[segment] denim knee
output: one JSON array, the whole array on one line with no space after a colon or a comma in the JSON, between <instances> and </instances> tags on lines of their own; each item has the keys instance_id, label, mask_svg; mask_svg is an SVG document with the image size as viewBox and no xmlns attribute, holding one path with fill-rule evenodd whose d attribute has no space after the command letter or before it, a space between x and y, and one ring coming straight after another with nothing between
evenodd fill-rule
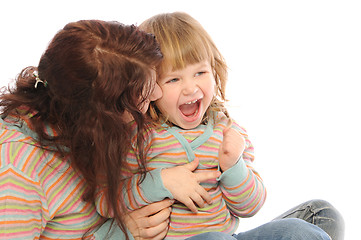
<instances>
[{"instance_id":1,"label":"denim knee","mask_svg":"<svg viewBox=\"0 0 361 240\"><path fill-rule=\"evenodd\" d=\"M318 227L303 220L295 218L288 218L290 219L276 220L277 221L282 221L283 228L282 226L283 237L280 239L295 240L304 240L308 239L319 240L331 240L331 239L328 234Z\"/></svg>"},{"instance_id":2,"label":"denim knee","mask_svg":"<svg viewBox=\"0 0 361 240\"><path fill-rule=\"evenodd\" d=\"M344 236L344 220L342 216L336 208L332 206L328 201L322 200L316 199L318 200L311 200L308 204L315 215L312 223L318 226L328 233L332 238L334 240L343 240Z\"/></svg>"},{"instance_id":3,"label":"denim knee","mask_svg":"<svg viewBox=\"0 0 361 240\"><path fill-rule=\"evenodd\" d=\"M235 238L230 235L227 234L222 232L207 232L185 239L188 240L223 240L235 240Z\"/></svg>"},{"instance_id":4,"label":"denim knee","mask_svg":"<svg viewBox=\"0 0 361 240\"><path fill-rule=\"evenodd\" d=\"M293 218L288 218L284 219L280 219L269 222L258 227L250 230L233 235L237 240L265 240L263 239L272 240L331 240L328 234L320 228L316 226L301 219Z\"/></svg>"},{"instance_id":5,"label":"denim knee","mask_svg":"<svg viewBox=\"0 0 361 240\"><path fill-rule=\"evenodd\" d=\"M275 219L297 218L313 224L319 227L325 231L333 240L344 240L344 221L342 216L335 207L333 207L328 201L318 199L314 199L303 203L284 213Z\"/></svg>"}]
</instances>

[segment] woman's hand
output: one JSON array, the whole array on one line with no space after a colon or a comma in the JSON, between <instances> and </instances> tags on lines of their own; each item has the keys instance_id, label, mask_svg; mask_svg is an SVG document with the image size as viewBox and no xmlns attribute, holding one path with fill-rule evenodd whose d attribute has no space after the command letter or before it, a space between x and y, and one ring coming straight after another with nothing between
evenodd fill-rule
<instances>
[{"instance_id":1,"label":"woman's hand","mask_svg":"<svg viewBox=\"0 0 361 240\"><path fill-rule=\"evenodd\" d=\"M151 204L142 208L133 211L126 215L124 219L126 226L133 236L135 240L152 239L156 240L164 238L167 233L168 229L169 218L171 211L171 206L174 202L174 200L165 199L165 200Z\"/></svg>"},{"instance_id":2,"label":"woman's hand","mask_svg":"<svg viewBox=\"0 0 361 240\"><path fill-rule=\"evenodd\" d=\"M245 139L240 133L235 130L231 128L227 128L223 130L223 141L221 145L220 144L219 155L219 161L220 167L223 172L230 168L237 163L237 162L239 158L243 153L245 149Z\"/></svg>"},{"instance_id":3,"label":"woman's hand","mask_svg":"<svg viewBox=\"0 0 361 240\"><path fill-rule=\"evenodd\" d=\"M192 173L197 167L199 163L199 159L196 158L191 162L187 164L180 166L164 169L162 170L161 174L164 186L170 191L175 199L181 202L189 208L192 212L197 213L197 208L195 203L201 208L205 206L205 201L209 204L213 203L210 194L198 183L219 177L221 173L218 171L206 171L199 173Z\"/></svg>"}]
</instances>

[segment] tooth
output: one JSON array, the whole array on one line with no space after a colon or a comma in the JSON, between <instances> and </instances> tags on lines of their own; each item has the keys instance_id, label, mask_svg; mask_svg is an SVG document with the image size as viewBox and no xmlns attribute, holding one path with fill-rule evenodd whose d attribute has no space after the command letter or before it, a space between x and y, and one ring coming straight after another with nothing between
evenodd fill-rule
<instances>
[{"instance_id":1,"label":"tooth","mask_svg":"<svg viewBox=\"0 0 361 240\"><path fill-rule=\"evenodd\" d=\"M191 101L184 104L190 105L188 104L191 104L196 103L198 100L193 100L195 101Z\"/></svg>"}]
</instances>

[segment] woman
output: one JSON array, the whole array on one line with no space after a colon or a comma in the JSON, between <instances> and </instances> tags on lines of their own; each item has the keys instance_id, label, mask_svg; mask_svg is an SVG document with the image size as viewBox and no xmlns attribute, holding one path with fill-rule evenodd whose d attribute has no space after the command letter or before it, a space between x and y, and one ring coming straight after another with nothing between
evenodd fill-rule
<instances>
[{"instance_id":1,"label":"woman","mask_svg":"<svg viewBox=\"0 0 361 240\"><path fill-rule=\"evenodd\" d=\"M133 212L126 216L122 216L122 210L117 208L118 202L117 189L120 169L123 165L123 160L129 149L130 137L128 122L133 119L137 124L140 134L147 120L143 114L148 108L149 102L160 97L161 93L155 82L155 68L162 59L162 55L153 36L140 31L136 27L123 25L119 23L93 20L69 23L57 33L42 56L38 66L25 68L17 77L16 86L0 96L0 104L2 111L0 122L0 239L60 239L103 238L102 234L93 235L97 228L107 220L99 216L94 205L95 191L96 185L107 183L110 193L105 197L109 205L116 209L114 217L123 233L129 230L135 238L162 238L167 230L167 222L171 201L166 200ZM139 134L137 144L142 154L143 140ZM139 163L144 169L144 156L140 154ZM128 239L128 235L124 234L118 238Z\"/></svg>"}]
</instances>

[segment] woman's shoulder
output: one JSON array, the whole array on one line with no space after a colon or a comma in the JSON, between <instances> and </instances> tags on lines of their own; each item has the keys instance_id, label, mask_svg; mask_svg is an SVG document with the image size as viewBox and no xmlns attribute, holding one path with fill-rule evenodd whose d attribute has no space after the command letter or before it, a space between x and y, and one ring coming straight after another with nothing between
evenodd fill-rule
<instances>
[{"instance_id":1,"label":"woman's shoulder","mask_svg":"<svg viewBox=\"0 0 361 240\"><path fill-rule=\"evenodd\" d=\"M0 144L4 144L18 142L32 144L36 145L36 140L31 136L27 134L20 130L22 128L21 124L17 125L15 124L11 124L7 123L2 120L0 120Z\"/></svg>"},{"instance_id":2,"label":"woman's shoulder","mask_svg":"<svg viewBox=\"0 0 361 240\"><path fill-rule=\"evenodd\" d=\"M0 144L15 142L22 142L36 145L37 141L36 142L37 136L32 129L31 118L37 113L28 109L28 108L21 107L16 109L6 115L2 115L0 119L0 132L1 130L0 139Z\"/></svg>"},{"instance_id":3,"label":"woman's shoulder","mask_svg":"<svg viewBox=\"0 0 361 240\"><path fill-rule=\"evenodd\" d=\"M52 165L62 166L62 168L67 169L69 164L68 162L61 158L57 152L42 147L34 137L27 133L28 130L21 124L10 124L0 119L0 152L1 156L0 161L0 169L4 170L10 166L18 171L18 172L32 180L37 181L41 173L47 174L46 168L50 171Z\"/></svg>"},{"instance_id":4,"label":"woman's shoulder","mask_svg":"<svg viewBox=\"0 0 361 240\"><path fill-rule=\"evenodd\" d=\"M82 176L74 169L70 163L70 159L63 157L57 152L40 146L35 139L14 127L0 123L0 182L5 184L0 193L1 194L9 197L2 202L0 201L0 205L7 201L8 205L6 208L10 211L21 211L23 217L32 214L37 211L40 213L34 221L41 223L54 222L60 223L55 232L51 224L47 224L44 229L43 236L47 234L59 234L60 231L66 235L71 231L82 234L81 231L85 232L84 228L88 228L99 220L99 215L97 214L93 204L83 201L81 196L86 188L85 182ZM23 207L22 202L28 207Z\"/></svg>"}]
</instances>

